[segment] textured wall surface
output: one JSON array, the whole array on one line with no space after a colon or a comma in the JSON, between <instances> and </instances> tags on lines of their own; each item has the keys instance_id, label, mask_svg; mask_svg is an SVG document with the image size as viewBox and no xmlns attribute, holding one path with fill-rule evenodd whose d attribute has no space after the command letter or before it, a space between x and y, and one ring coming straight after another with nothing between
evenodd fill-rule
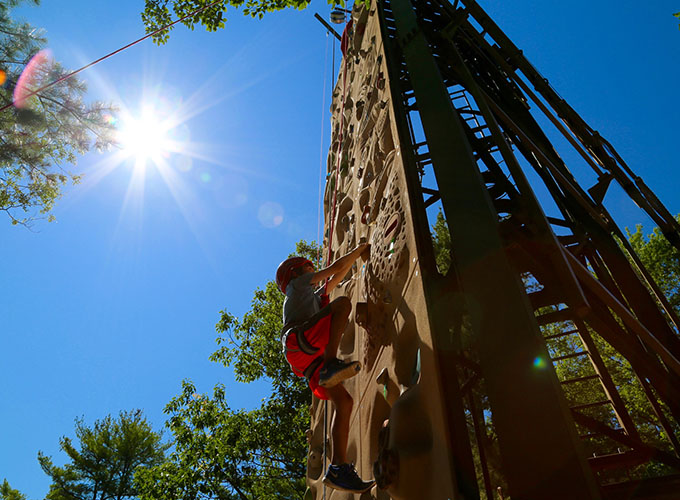
<instances>
[{"instance_id":1,"label":"textured wall surface","mask_svg":"<svg viewBox=\"0 0 680 500\"><path fill-rule=\"evenodd\" d=\"M333 95L331 136L325 197L325 246L334 261L364 241L372 243L370 259L357 262L331 297L348 296L354 310L340 347L340 357L361 361L363 370L344 384L354 399L348 453L363 479L375 477L379 483L363 496L323 489L322 478L333 443L323 443L333 417L333 405L315 401L311 409L306 499L475 499L483 486L483 498L506 495L533 500L587 498L676 498L680 482L677 438L672 438L680 418L680 343L677 334L680 323L661 293L647 286L653 282L631 247L624 253L625 235L613 225L602 201L609 182L614 177L638 204L661 222L667 210L643 187L615 151L569 107L474 0L451 3L386 0L378 5L354 7L345 56ZM530 108L530 103L557 123L556 115L568 129L559 129L582 154L607 171L592 189L581 188ZM427 217L439 202L450 234L451 268L446 272L436 266ZM627 400L623 394L646 394L649 411ZM553 198L542 206L533 189ZM675 475L658 478L655 471L673 469ZM669 240L678 241L672 227L668 213ZM652 413L659 419L649 427Z\"/></svg>"},{"instance_id":2,"label":"textured wall surface","mask_svg":"<svg viewBox=\"0 0 680 500\"><path fill-rule=\"evenodd\" d=\"M325 193L326 245L331 244L333 259L345 254L362 241L372 243L371 257L367 262L359 261L331 298L346 294L353 302L353 311L340 350L340 357L360 360L363 368L359 375L344 383L354 400L348 454L363 479L372 478L375 461L380 463L382 489L376 486L369 492L355 498L405 499L454 498L449 456L445 443L445 429L428 316L403 169L377 12L372 8L355 7L349 48L333 94L332 110L332 140L328 158L328 174ZM323 499L323 478L324 403L315 399L312 409L307 478L314 499ZM352 494L326 489L326 498L335 500L356 497ZM339 140L342 141L338 180L337 199L334 205L336 171ZM337 221L330 236L330 209L337 207ZM333 404L328 403L328 429L333 413Z\"/></svg>"}]
</instances>

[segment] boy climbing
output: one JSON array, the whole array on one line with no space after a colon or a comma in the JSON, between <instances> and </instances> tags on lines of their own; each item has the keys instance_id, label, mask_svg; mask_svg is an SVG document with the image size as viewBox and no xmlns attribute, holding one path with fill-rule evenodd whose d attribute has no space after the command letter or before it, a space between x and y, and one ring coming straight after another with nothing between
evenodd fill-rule
<instances>
[{"instance_id":1,"label":"boy climbing","mask_svg":"<svg viewBox=\"0 0 680 500\"><path fill-rule=\"evenodd\" d=\"M337 358L337 351L351 311L351 303L348 297L343 296L329 302L328 295L340 282L360 256L366 261L371 245L361 244L353 251L337 260L327 268L315 271L312 262L303 257L293 257L281 262L276 273L276 281L279 288L286 296L283 307L283 321L284 325L282 341L286 358L296 375L306 378L314 395L323 400L331 400L335 406L335 416L331 428L333 455L323 480L324 484L339 490L360 493L367 491L373 486L374 481L363 481L358 475L353 465L348 463L346 455L353 400L341 382L357 374L361 367L359 361L345 361ZM326 286L315 290L315 285L327 279Z\"/></svg>"}]
</instances>

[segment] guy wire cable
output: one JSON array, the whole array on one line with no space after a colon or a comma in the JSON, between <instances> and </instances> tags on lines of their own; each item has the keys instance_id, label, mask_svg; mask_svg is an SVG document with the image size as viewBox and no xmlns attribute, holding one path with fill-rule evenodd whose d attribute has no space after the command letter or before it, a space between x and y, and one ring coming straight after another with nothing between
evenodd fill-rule
<instances>
[{"instance_id":1,"label":"guy wire cable","mask_svg":"<svg viewBox=\"0 0 680 500\"><path fill-rule=\"evenodd\" d=\"M39 88L28 93L23 99L31 97L47 89L72 77L108 58L119 53L136 44L166 29L219 3L221 3L225 0L217 0L207 5L199 8L169 24L162 27L102 57L76 70L53 81ZM14 105L14 99L10 103L0 107L0 113Z\"/></svg>"}]
</instances>

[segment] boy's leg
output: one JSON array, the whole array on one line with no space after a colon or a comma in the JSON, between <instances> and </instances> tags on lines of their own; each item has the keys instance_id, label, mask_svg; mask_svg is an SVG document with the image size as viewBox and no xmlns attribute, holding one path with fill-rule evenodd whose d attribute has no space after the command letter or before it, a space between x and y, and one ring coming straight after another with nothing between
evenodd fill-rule
<instances>
[{"instance_id":1,"label":"boy's leg","mask_svg":"<svg viewBox=\"0 0 680 500\"><path fill-rule=\"evenodd\" d=\"M331 320L328 345L326 347L323 355L324 361L328 361L337 357L337 352L341 338L348 323L348 319L351 312L351 302L348 297L342 296L332 301L329 305L331 309Z\"/></svg>"},{"instance_id":2,"label":"boy's leg","mask_svg":"<svg viewBox=\"0 0 680 500\"><path fill-rule=\"evenodd\" d=\"M356 493L366 492L375 485L375 480L364 481L359 477L354 466L347 461L347 450L350 420L353 403L352 397L341 384L327 389L327 393L335 406L335 416L331 427L332 447L332 458L322 482L334 489Z\"/></svg>"},{"instance_id":3,"label":"boy's leg","mask_svg":"<svg viewBox=\"0 0 680 500\"><path fill-rule=\"evenodd\" d=\"M346 455L348 440L350 419L353 405L353 399L342 384L326 389L330 400L335 404L335 415L331 427L332 449L332 464L337 465L347 463L347 459Z\"/></svg>"},{"instance_id":4,"label":"boy's leg","mask_svg":"<svg viewBox=\"0 0 680 500\"><path fill-rule=\"evenodd\" d=\"M328 342L325 348L322 356L323 360L323 366L319 374L319 385L325 388L331 387L357 374L361 367L359 361L341 361L337 359L337 352L341 338L347 325L350 312L351 312L351 301L346 297L341 297L331 302L327 307L331 308L330 317L330 324L328 327Z\"/></svg>"}]
</instances>

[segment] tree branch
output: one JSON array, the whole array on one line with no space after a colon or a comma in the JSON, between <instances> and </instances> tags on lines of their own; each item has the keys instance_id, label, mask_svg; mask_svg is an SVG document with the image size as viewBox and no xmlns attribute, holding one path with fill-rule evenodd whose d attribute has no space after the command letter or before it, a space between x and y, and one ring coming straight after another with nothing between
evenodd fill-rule
<instances>
[{"instance_id":1,"label":"tree branch","mask_svg":"<svg viewBox=\"0 0 680 500\"><path fill-rule=\"evenodd\" d=\"M62 123L53 112L49 111L42 101L44 99L53 103L61 107L70 113L81 125L94 134L99 138L105 140L105 137L99 132L95 130L77 113L71 108L65 104L59 101L44 94L36 94L44 108L45 112L50 112L56 121L61 125L63 125Z\"/></svg>"}]
</instances>

